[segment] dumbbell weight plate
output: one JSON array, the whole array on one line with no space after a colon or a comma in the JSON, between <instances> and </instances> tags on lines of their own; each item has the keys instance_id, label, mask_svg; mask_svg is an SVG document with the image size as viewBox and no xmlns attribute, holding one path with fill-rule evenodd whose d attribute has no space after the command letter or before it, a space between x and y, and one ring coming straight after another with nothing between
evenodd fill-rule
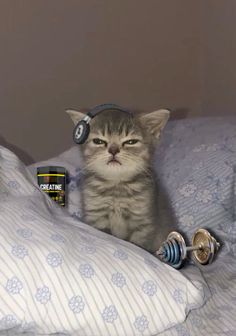
<instances>
[{"instance_id":1,"label":"dumbbell weight plate","mask_svg":"<svg viewBox=\"0 0 236 336\"><path fill-rule=\"evenodd\" d=\"M197 262L198 262L203 265L210 264L213 260L214 256L218 249L219 245L216 241L207 230L203 229L198 229L194 234L192 240L192 245L195 246L200 246L200 249L193 251L193 255Z\"/></svg>"},{"instance_id":2,"label":"dumbbell weight plate","mask_svg":"<svg viewBox=\"0 0 236 336\"><path fill-rule=\"evenodd\" d=\"M182 235L179 233L175 231L172 232L168 235L167 240L175 239L178 242L181 256L181 261L185 260L187 255L186 244L186 243Z\"/></svg>"}]
</instances>

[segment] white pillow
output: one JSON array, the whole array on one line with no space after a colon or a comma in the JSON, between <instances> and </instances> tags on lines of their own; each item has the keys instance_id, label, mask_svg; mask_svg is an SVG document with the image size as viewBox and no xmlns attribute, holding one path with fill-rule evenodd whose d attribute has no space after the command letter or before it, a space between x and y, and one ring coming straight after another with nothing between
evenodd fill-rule
<instances>
[{"instance_id":1,"label":"white pillow","mask_svg":"<svg viewBox=\"0 0 236 336\"><path fill-rule=\"evenodd\" d=\"M236 238L236 230L234 214L236 213L236 204L235 200L236 186L236 117L207 117L170 121L164 131L160 146L155 157L156 169L161 182L167 193L168 197L176 218L177 224L180 228L190 240L197 228L202 227L206 227L216 235L223 242L221 251L226 250L234 255L232 243Z\"/></svg>"},{"instance_id":2,"label":"white pillow","mask_svg":"<svg viewBox=\"0 0 236 336\"><path fill-rule=\"evenodd\" d=\"M14 336L17 332L31 330L36 334L62 333L81 336L144 335L154 335L184 320L189 311L202 305L204 301L204 292L200 281L191 282L176 270L162 263L145 251L131 244L101 232L69 216L66 211L55 203L32 182L32 177L15 155L0 146L0 165L1 169L0 192L1 203L0 210L0 330L12 329Z\"/></svg>"}]
</instances>

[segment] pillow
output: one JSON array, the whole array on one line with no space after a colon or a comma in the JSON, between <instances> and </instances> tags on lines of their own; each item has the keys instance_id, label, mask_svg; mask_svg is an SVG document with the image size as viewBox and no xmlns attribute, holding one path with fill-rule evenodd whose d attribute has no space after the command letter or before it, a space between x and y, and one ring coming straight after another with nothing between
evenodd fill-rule
<instances>
[{"instance_id":1,"label":"pillow","mask_svg":"<svg viewBox=\"0 0 236 336\"><path fill-rule=\"evenodd\" d=\"M224 118L205 118L178 120L169 122L165 130L159 147L155 157L155 167L160 181L166 190L180 230L184 232L190 239L194 231L200 227L206 227L220 238L224 243L224 248L228 247L226 242L236 242L236 229L234 216L236 209L235 197L236 193L236 118L232 117Z\"/></svg>"},{"instance_id":2,"label":"pillow","mask_svg":"<svg viewBox=\"0 0 236 336\"><path fill-rule=\"evenodd\" d=\"M178 271L162 263L149 253L134 245L101 232L73 218L36 186L31 175L13 153L0 146L0 165L1 169L0 192L0 273L0 330L12 329L13 335L19 332L31 331L38 335L42 334L59 333L84 336L93 335L99 336L124 335L154 335L184 320L189 311L202 305L204 301L204 293L201 281L195 280L191 282Z\"/></svg>"}]
</instances>

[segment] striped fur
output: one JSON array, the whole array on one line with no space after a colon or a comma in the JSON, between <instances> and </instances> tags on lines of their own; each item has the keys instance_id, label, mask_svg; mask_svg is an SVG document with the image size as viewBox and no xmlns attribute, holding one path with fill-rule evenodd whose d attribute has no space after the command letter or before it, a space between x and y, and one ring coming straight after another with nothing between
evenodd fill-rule
<instances>
[{"instance_id":1,"label":"striped fur","mask_svg":"<svg viewBox=\"0 0 236 336\"><path fill-rule=\"evenodd\" d=\"M161 241L163 241L170 230L170 222L160 220L158 209L159 201L158 189L156 183L156 179L152 165L154 149L161 132L169 117L169 111L161 110L144 115L137 115L133 117L126 113L113 110L103 111L91 121L91 131L88 140L81 146L84 162L84 179L82 189L82 196L84 221L96 228L112 234L117 237L129 241L150 251L155 251ZM116 146L118 151L114 156L120 163L108 163L112 156L109 152L110 145ZM70 115L76 124L83 116L80 112L70 111ZM97 138L104 140L106 144L96 144L92 141ZM125 142L132 139L138 140L137 144L129 144Z\"/></svg>"}]
</instances>

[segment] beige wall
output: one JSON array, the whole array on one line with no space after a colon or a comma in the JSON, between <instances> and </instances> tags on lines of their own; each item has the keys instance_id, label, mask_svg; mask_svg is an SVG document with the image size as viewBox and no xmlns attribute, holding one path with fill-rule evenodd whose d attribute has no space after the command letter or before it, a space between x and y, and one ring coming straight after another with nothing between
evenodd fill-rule
<instances>
[{"instance_id":1,"label":"beige wall","mask_svg":"<svg viewBox=\"0 0 236 336\"><path fill-rule=\"evenodd\" d=\"M72 145L71 136L72 124L63 111L67 108L89 107L106 102L114 102L133 109L148 111L162 107L168 107L176 111L175 116L194 116L204 114L218 114L223 111L234 112L236 106L234 90L235 86L235 38L236 0L197 0L28 0L0 0L0 143L12 149L28 163L55 155Z\"/></svg>"},{"instance_id":2,"label":"beige wall","mask_svg":"<svg viewBox=\"0 0 236 336\"><path fill-rule=\"evenodd\" d=\"M204 4L204 18L205 28L203 38L204 61L203 76L204 80L203 87L203 104L202 113L209 114L223 115L228 113L232 114L236 114L236 0L206 0Z\"/></svg>"}]
</instances>

